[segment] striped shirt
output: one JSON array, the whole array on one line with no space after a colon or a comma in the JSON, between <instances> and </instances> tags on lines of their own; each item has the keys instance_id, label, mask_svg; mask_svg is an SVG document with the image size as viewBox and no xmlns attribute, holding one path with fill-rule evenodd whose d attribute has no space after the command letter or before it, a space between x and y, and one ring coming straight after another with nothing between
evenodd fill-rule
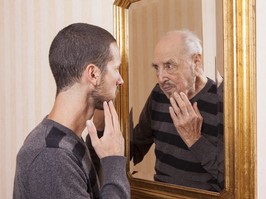
<instances>
[{"instance_id":1,"label":"striped shirt","mask_svg":"<svg viewBox=\"0 0 266 199\"><path fill-rule=\"evenodd\" d=\"M215 82L208 78L208 81L203 89L195 96L190 100L192 104L197 101L198 107L203 118L203 122L201 131L203 136L189 149L177 132L170 115L169 110L170 102L157 83L152 91L141 113L139 122L134 129L133 133L132 152L134 165L140 162L148 151L152 144L155 143L155 153L156 159L154 180L173 184L214 191L220 191L223 189L224 173L224 153L223 130L223 98L218 96L217 88Z\"/></svg>"},{"instance_id":2,"label":"striped shirt","mask_svg":"<svg viewBox=\"0 0 266 199\"><path fill-rule=\"evenodd\" d=\"M14 199L35 198L54 198L58 199L63 198L88 198L94 199L101 198L129 198L130 194L128 181L126 175L125 164L126 162L125 157L119 156L108 157L101 159L102 170L105 177L103 183L101 190L97 173L92 162L89 151L83 140L76 136L74 132L58 123L46 118L29 134L25 141L17 156L17 161L13 197Z\"/></svg>"}]
</instances>

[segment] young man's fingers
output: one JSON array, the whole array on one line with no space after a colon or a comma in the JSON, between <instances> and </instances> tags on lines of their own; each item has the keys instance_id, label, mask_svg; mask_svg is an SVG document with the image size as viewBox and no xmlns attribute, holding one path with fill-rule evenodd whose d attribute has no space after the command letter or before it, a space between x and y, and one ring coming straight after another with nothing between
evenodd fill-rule
<instances>
[{"instance_id":1,"label":"young man's fingers","mask_svg":"<svg viewBox=\"0 0 266 199\"><path fill-rule=\"evenodd\" d=\"M115 132L113 133L120 132L120 126L117 113L115 109L114 105L112 101L111 100L108 104L110 109L110 111L112 118L113 125Z\"/></svg>"},{"instance_id":2,"label":"young man's fingers","mask_svg":"<svg viewBox=\"0 0 266 199\"><path fill-rule=\"evenodd\" d=\"M112 120L112 117L110 111L109 106L106 101L103 103L104 112L105 126L105 130L104 132L110 133L110 130L108 130L113 128Z\"/></svg>"},{"instance_id":3,"label":"young man's fingers","mask_svg":"<svg viewBox=\"0 0 266 199\"><path fill-rule=\"evenodd\" d=\"M96 128L94 124L91 120L87 120L86 123L87 128L89 136L90 136L91 142L94 147L99 141L99 138L98 137Z\"/></svg>"}]
</instances>

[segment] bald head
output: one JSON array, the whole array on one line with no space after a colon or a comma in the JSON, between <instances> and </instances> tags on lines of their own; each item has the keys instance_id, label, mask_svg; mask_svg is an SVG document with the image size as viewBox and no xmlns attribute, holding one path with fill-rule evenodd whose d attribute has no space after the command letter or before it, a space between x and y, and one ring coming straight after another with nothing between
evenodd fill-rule
<instances>
[{"instance_id":1,"label":"bald head","mask_svg":"<svg viewBox=\"0 0 266 199\"><path fill-rule=\"evenodd\" d=\"M164 49L163 51L170 49L181 56L183 55L187 55L202 54L202 48L200 39L193 33L191 31L185 30L176 30L174 31L170 31L168 32L160 38L155 48L154 54L155 53L162 50L159 49Z\"/></svg>"},{"instance_id":2,"label":"bald head","mask_svg":"<svg viewBox=\"0 0 266 199\"><path fill-rule=\"evenodd\" d=\"M154 50L152 65L156 72L156 74L160 87L167 97L170 97L175 91L179 92L177 93L184 92L190 100L201 88L198 83L200 81L200 85L204 85L206 79L203 73L202 68L202 61L201 59L202 49L199 38L189 31L184 30L178 31L174 31L168 32L160 38Z\"/></svg>"}]
</instances>

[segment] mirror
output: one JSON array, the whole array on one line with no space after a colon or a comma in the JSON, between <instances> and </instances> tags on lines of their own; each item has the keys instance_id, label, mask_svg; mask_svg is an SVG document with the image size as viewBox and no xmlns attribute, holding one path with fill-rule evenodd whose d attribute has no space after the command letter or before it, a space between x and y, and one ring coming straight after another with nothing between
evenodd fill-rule
<instances>
[{"instance_id":1,"label":"mirror","mask_svg":"<svg viewBox=\"0 0 266 199\"><path fill-rule=\"evenodd\" d=\"M221 52L217 52L222 58L225 82L224 86L225 97L224 101L225 133L225 189L219 193L162 183L152 181L149 177L139 178L131 174L132 172L130 162L128 162L127 169L132 191L132 198L182 198L186 197L195 198L240 198L240 196L254 196L256 188L255 183L255 136L255 95L255 55L254 46L255 42L254 31L254 6L255 2L252 0L239 1L222 0L221 3L222 10L221 15L222 17L221 44L217 43L217 46L223 46ZM129 108L131 103L129 99L130 87L130 74L134 65L131 64L130 47L130 38L134 38L136 35L131 35L130 29L132 17L130 17L130 9L134 7L136 13L140 9L136 6L139 1L120 0L114 2L115 35L121 50L122 60L121 74L125 82L116 103L117 109L121 119L121 125L126 141L126 154L129 158L130 128L130 117ZM142 0L147 6L152 7L156 1L150 0ZM202 37L205 52L206 46L204 43L204 26L202 33L197 34ZM208 0L203 0L205 6L210 6L212 2ZM134 21L143 20L143 17L139 18L135 17ZM170 1L173 8L174 4L175 0ZM145 64L150 65L148 58ZM208 19L204 18L202 25ZM151 87L148 93L144 92L146 95L150 93ZM221 60L214 60L219 63ZM203 65L208 65L206 61ZM150 47L154 46L151 42ZM137 22L136 26L140 25ZM154 52L151 49L150 53Z\"/></svg>"},{"instance_id":2,"label":"mirror","mask_svg":"<svg viewBox=\"0 0 266 199\"><path fill-rule=\"evenodd\" d=\"M158 81L155 73L155 69L151 67L154 48L160 36L171 30L189 29L198 36L206 50L203 48L203 66L206 76L215 81L216 70L220 69L221 74L223 71L223 60L219 57L223 57L222 35L222 1L218 0L209 2L200 0L162 0L142 1L133 2L128 9L128 30L129 54L128 58L129 98L129 108L131 115L130 123L132 123L132 130L138 122L141 111L144 106L146 101L152 90ZM216 183L205 183L207 178L211 179L210 169L206 170L201 166L199 161L195 160L196 155L187 148L184 148L185 143L181 141L174 128L173 134L169 135L172 125L167 122L161 122L161 120L155 122L157 126L165 126L160 131L152 130L155 138L162 134L163 139L156 139L150 149L141 162L135 165L131 160L130 171L133 177L149 180L159 179L164 182L208 189L207 187L219 192L222 188ZM218 97L216 95L212 97L212 110L202 114L212 114L212 116L204 119L203 129L208 129L205 125L212 125L212 132L207 130L203 131L209 143L218 137L209 135L218 132L217 123L219 123L218 115L212 113L214 109L218 108L218 103L214 105L214 100ZM163 153L164 158L160 158L158 154L156 159L155 157L155 151ZM136 131L131 130L132 136L136 135ZM168 106L168 102L164 101L164 106ZM207 103L206 99L202 96L201 100L203 100ZM164 132L165 127L169 129L168 132ZM147 127L141 133L147 132ZM217 149L214 143L211 147ZM193 180L189 175L195 175ZM223 166L222 162L220 166L223 171ZM155 163L157 172L155 176ZM222 146L220 153L223 153ZM201 177L202 182L198 183ZM140 159L137 155L135 159ZM200 94L194 97L200 97ZM153 117L159 116L159 114Z\"/></svg>"}]
</instances>

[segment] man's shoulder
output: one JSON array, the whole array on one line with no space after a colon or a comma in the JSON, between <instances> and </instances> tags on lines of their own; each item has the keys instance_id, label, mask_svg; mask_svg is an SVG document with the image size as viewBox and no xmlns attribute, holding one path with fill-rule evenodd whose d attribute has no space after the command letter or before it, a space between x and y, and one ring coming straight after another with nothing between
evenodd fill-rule
<instances>
[{"instance_id":1,"label":"man's shoulder","mask_svg":"<svg viewBox=\"0 0 266 199\"><path fill-rule=\"evenodd\" d=\"M17 160L23 162L29 166L33 160L43 152L49 150L47 151L52 151L59 150L65 153L72 154L82 159L86 149L85 145L80 142L76 136L69 132L63 130L60 126L56 125L51 121L44 120L32 130L25 140L17 156Z\"/></svg>"},{"instance_id":2,"label":"man's shoulder","mask_svg":"<svg viewBox=\"0 0 266 199\"><path fill-rule=\"evenodd\" d=\"M17 167L18 167L22 170L27 170L30 166L34 160L45 148L45 131L48 129L41 123L35 127L29 134L26 138L24 142L17 155Z\"/></svg>"},{"instance_id":3,"label":"man's shoulder","mask_svg":"<svg viewBox=\"0 0 266 199\"><path fill-rule=\"evenodd\" d=\"M42 122L36 126L28 135L25 140L22 146L21 151L22 153L25 152L29 153L28 152L37 150L43 148L45 145L45 137L48 130L47 126L42 124Z\"/></svg>"}]
</instances>

